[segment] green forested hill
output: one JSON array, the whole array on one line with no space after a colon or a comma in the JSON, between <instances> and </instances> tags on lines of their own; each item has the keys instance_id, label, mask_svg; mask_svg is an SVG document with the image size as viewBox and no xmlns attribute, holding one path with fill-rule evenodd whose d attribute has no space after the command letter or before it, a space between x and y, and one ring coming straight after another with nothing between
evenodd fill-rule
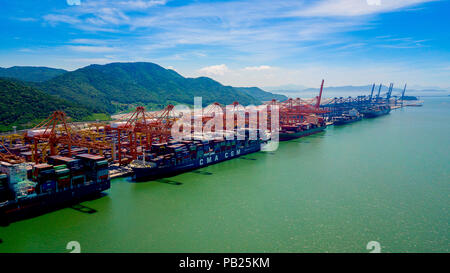
<instances>
[{"instance_id":1,"label":"green forested hill","mask_svg":"<svg viewBox=\"0 0 450 273\"><path fill-rule=\"evenodd\" d=\"M209 104L216 101L227 105L237 100L242 104L259 104L260 100L240 90L230 86L225 86L209 78L204 77L196 78L185 78L174 71L152 63L113 63L105 65L92 65L55 77L46 82L35 84L39 89L86 106L92 111L113 113L118 110L117 104L159 104L176 103L193 104L194 95L203 97L204 104Z\"/></svg>"},{"instance_id":2,"label":"green forested hill","mask_svg":"<svg viewBox=\"0 0 450 273\"><path fill-rule=\"evenodd\" d=\"M77 120L86 119L95 113L97 118L106 118L105 113L110 114L115 113L120 110L131 110L137 105L143 105L160 109L169 103L176 104L180 103L192 105L195 96L201 96L205 106L214 102L218 102L222 104L230 104L236 101L244 105L253 104L259 104L263 101L274 98L281 99L279 95L269 93L257 88L237 88L223 85L218 82L206 77L192 78L185 78L173 70L166 69L155 63L113 63L105 65L92 65L70 72L48 68L9 68L8 77L25 80L29 82L12 79L1 79L0 94L2 98L0 104L0 131L15 125L20 125L47 117L53 110L60 109L66 111L68 115ZM48 80L41 82L43 78L49 78Z\"/></svg>"},{"instance_id":3,"label":"green forested hill","mask_svg":"<svg viewBox=\"0 0 450 273\"><path fill-rule=\"evenodd\" d=\"M41 82L46 81L52 78L67 72L67 70L44 67L19 66L18 66L7 68L0 68L0 77L8 78L12 78L24 81L33 82Z\"/></svg>"},{"instance_id":4,"label":"green forested hill","mask_svg":"<svg viewBox=\"0 0 450 273\"><path fill-rule=\"evenodd\" d=\"M0 78L0 131L12 130L11 129L14 124L20 129L24 127L29 127L34 123L49 116L54 110L63 110L69 116L75 120L83 119L90 115L90 111L83 107L71 103L67 101L47 94L18 81Z\"/></svg>"}]
</instances>

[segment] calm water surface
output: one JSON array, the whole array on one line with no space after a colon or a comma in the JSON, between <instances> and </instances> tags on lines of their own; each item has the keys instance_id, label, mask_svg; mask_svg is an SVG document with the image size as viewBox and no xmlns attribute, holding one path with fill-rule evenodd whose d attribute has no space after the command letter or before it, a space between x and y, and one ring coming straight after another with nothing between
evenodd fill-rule
<instances>
[{"instance_id":1,"label":"calm water surface","mask_svg":"<svg viewBox=\"0 0 450 273\"><path fill-rule=\"evenodd\" d=\"M450 98L428 98L422 108L406 108L393 111L390 115L335 128L331 126L323 133L293 141L282 143L276 152L253 154L174 177L143 183L132 183L127 179L115 179L106 196L92 201L82 202L84 206L95 209L96 213L88 214L67 208L0 228L0 252L68 252L65 247L69 241L80 241L82 252L367 252L366 245L369 241L379 241L383 252L449 252L450 162Z\"/></svg>"}]
</instances>

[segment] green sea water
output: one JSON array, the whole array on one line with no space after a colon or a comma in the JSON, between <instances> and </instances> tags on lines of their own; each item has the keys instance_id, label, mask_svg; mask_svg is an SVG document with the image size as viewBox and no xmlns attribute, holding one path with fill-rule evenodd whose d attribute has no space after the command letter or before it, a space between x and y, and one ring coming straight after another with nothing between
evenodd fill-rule
<instances>
[{"instance_id":1,"label":"green sea water","mask_svg":"<svg viewBox=\"0 0 450 273\"><path fill-rule=\"evenodd\" d=\"M95 200L83 202L84 206L95 209L95 213L89 214L70 208L62 209L37 217L13 223L6 227L0 227L0 252L69 252L65 245L70 241L79 241L82 252L368 252L366 246L369 241L380 242L382 252L449 252L450 162L450 98L427 98L423 107L409 107L392 111L389 115L339 127L330 126L325 132L300 139L282 143L276 152L253 154L166 179L135 184L125 178L112 180L112 187L105 196Z\"/></svg>"}]
</instances>

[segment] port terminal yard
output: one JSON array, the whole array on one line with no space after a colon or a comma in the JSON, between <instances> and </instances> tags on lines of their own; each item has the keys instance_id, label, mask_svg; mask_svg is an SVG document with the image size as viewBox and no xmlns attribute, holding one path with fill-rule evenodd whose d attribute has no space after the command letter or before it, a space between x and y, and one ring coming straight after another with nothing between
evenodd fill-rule
<instances>
[{"instance_id":1,"label":"port terminal yard","mask_svg":"<svg viewBox=\"0 0 450 273\"><path fill-rule=\"evenodd\" d=\"M171 134L172 126L182 118L182 113L176 111L172 104L159 111L147 112L144 107L139 106L132 113L115 116L116 119L108 123L93 122L87 123L71 123L64 112L57 111L32 129L0 135L0 212L11 212L24 210L29 207L37 207L65 201L75 196L80 197L96 192L104 191L110 187L110 179L133 175L132 163L141 162L150 166L182 165L188 162L201 162L210 155L235 153L237 148L245 149L254 145L248 137L243 140L198 140L175 141ZM279 109L279 123L276 129L287 139L304 136L319 132L337 120L359 120L350 116L359 115L375 116L383 109L383 113L406 106L420 106L420 103L404 102L403 97L406 89L406 85L400 98L391 96L393 83L384 97L380 94L381 84L378 89L378 94L374 97L375 83L370 95L344 98L322 98L323 80L319 95L311 99L291 98L282 102L274 100L266 102L261 109L266 110L269 120L271 109ZM231 118L227 117L226 106L216 103L202 109L200 121L203 127L214 119L223 119L223 128L213 128L211 132L237 132L240 114L244 122L244 129L251 129L250 114L236 101L232 106ZM273 131L270 120L264 130ZM224 128L231 119L233 128ZM261 119L253 129L260 130ZM264 133L259 132L258 139Z\"/></svg>"}]
</instances>

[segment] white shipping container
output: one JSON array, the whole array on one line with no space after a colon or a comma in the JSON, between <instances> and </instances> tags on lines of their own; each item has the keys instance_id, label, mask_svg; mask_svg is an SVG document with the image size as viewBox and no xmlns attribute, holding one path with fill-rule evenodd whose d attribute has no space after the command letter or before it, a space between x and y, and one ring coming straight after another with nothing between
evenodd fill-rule
<instances>
[{"instance_id":1,"label":"white shipping container","mask_svg":"<svg viewBox=\"0 0 450 273\"><path fill-rule=\"evenodd\" d=\"M117 128L122 127L126 125L126 122L113 122L112 124L111 122L111 127L113 128Z\"/></svg>"},{"instance_id":2,"label":"white shipping container","mask_svg":"<svg viewBox=\"0 0 450 273\"><path fill-rule=\"evenodd\" d=\"M22 164L11 164L4 162L0 162L0 172L5 173L8 175L10 184L16 184L23 181L29 181L27 177L27 168L29 164L24 163Z\"/></svg>"},{"instance_id":3,"label":"white shipping container","mask_svg":"<svg viewBox=\"0 0 450 273\"><path fill-rule=\"evenodd\" d=\"M33 137L43 135L45 133L46 129L38 129L34 130L28 130L27 133L28 136Z\"/></svg>"}]
</instances>

